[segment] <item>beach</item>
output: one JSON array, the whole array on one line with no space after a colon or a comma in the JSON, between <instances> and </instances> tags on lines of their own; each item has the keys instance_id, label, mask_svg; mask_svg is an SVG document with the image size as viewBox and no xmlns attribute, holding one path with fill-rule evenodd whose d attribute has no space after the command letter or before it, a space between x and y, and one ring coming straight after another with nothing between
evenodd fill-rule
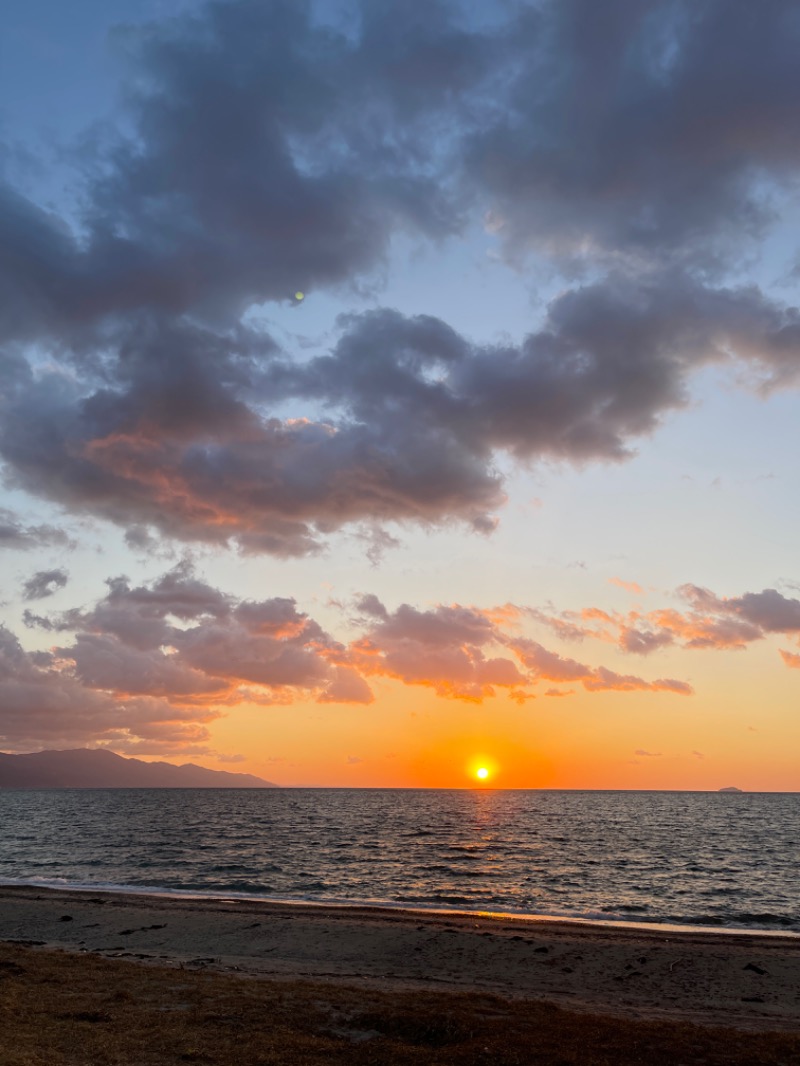
<instances>
[{"instance_id":1,"label":"beach","mask_svg":"<svg viewBox=\"0 0 800 1066\"><path fill-rule=\"evenodd\" d=\"M114 893L52 890L29 886L1 886L0 891L0 941L27 959L58 958L60 967L81 967L102 957L129 973L163 973L164 968L237 979L240 986L322 983L332 991L360 990L360 996L414 996L496 997L508 1005L562 1008L572 1017L604 1018L614 1023L717 1027L738 1035L791 1034L800 1042L800 937L595 924L471 914ZM14 956L5 968L22 965Z\"/></svg>"}]
</instances>

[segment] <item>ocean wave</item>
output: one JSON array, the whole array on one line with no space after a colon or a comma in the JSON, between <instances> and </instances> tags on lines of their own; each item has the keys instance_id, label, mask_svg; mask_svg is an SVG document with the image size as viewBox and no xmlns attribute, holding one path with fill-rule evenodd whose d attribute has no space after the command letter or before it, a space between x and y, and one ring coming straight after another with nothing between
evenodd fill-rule
<instances>
[{"instance_id":1,"label":"ocean wave","mask_svg":"<svg viewBox=\"0 0 800 1066\"><path fill-rule=\"evenodd\" d=\"M200 884L180 886L129 884L99 881L81 882L58 878L6 878L0 878L0 885L95 893L111 892L120 894L160 896L220 901L229 899L276 904L346 908L370 908L513 918L535 922L562 921L603 926L637 927L642 926L678 932L692 931L742 934L755 931L768 935L788 935L800 937L800 919L782 915L741 913L724 919L716 915L671 915L666 918L642 915L631 918L629 911L604 909L578 911L562 908L532 911L488 906L471 897L455 894L407 894L393 900L349 897L321 897L306 893L287 897L274 893L271 886L242 882L212 887Z\"/></svg>"},{"instance_id":2,"label":"ocean wave","mask_svg":"<svg viewBox=\"0 0 800 1066\"><path fill-rule=\"evenodd\" d=\"M724 931L741 927L778 933L800 929L796 885L796 833L800 796L749 796L747 819L730 820L730 806L707 793L692 797L658 794L487 793L477 809L472 796L453 792L404 791L402 806L392 792L326 792L323 805L316 790L229 795L215 792L160 793L107 791L93 794L90 807L80 792L37 794L0 791L0 877L9 882L103 890L283 900L327 904L462 909L545 919L696 926Z\"/></svg>"}]
</instances>

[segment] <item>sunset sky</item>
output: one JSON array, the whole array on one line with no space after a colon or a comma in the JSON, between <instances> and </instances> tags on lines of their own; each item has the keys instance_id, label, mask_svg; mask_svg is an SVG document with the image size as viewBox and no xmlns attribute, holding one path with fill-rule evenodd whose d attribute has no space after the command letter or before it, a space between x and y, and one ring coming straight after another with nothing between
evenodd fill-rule
<instances>
[{"instance_id":1,"label":"sunset sky","mask_svg":"<svg viewBox=\"0 0 800 1066\"><path fill-rule=\"evenodd\" d=\"M496 0L318 0L230 0L206 5L165 0L30 0L5 11L0 57L0 751L104 746L122 754L255 773L283 785L469 787L482 765L494 787L800 790L800 310L800 62L800 8L794 0Z\"/></svg>"}]
</instances>

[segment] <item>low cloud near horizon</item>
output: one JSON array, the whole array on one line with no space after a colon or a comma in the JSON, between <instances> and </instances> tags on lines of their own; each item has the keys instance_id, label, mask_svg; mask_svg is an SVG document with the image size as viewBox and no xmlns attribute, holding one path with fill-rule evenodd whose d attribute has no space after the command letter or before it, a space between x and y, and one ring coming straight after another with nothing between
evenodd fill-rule
<instances>
[{"instance_id":1,"label":"low cloud near horizon","mask_svg":"<svg viewBox=\"0 0 800 1066\"><path fill-rule=\"evenodd\" d=\"M548 627L548 617L542 611L509 604L492 608L448 604L421 609L405 603L391 611L373 594L364 595L351 607L341 604L341 624L349 630L348 640L337 639L287 597L248 601L224 593L201 578L186 561L146 585L134 586L124 576L107 580L107 592L93 606L43 614L24 609L25 625L50 637L50 649L26 653L10 629L0 629L0 742L17 750L32 745L102 741L121 751L205 752L211 723L241 703L275 710L299 701L370 706L375 700L372 684L390 682L430 688L440 697L478 703L504 694L522 704L537 694L538 684L580 685L587 694L639 692L691 696L694 688L685 681L671 678L650 679L562 655L521 631L525 624ZM762 639L769 634L790 637L800 634L800 603L770 590L725 600L687 585L678 594L727 618L747 611L750 638ZM654 612L655 619L668 615L673 628L686 641L685 625L707 634L712 623L692 617L679 628L668 611ZM736 649L713 628L717 640L703 639L693 647L706 650ZM572 689L546 688L544 695L569 695ZM637 653L624 639L618 640L618 652Z\"/></svg>"}]
</instances>

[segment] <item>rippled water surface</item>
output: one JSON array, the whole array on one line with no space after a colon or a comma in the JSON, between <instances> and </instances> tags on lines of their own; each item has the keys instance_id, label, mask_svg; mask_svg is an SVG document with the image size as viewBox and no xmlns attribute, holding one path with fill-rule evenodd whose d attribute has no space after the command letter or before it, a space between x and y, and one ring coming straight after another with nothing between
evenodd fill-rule
<instances>
[{"instance_id":1,"label":"rippled water surface","mask_svg":"<svg viewBox=\"0 0 800 1066\"><path fill-rule=\"evenodd\" d=\"M318 901L371 901L398 905L763 928L800 930L800 794L765 794L403 790L136 790L0 791L0 880L166 890Z\"/></svg>"}]
</instances>

